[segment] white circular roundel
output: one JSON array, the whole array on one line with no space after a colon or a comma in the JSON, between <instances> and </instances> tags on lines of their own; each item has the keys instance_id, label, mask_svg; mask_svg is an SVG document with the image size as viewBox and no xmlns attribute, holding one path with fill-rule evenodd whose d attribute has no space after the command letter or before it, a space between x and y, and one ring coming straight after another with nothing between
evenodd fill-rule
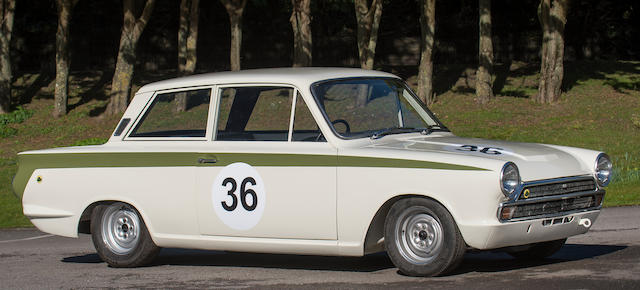
<instances>
[{"instance_id":1,"label":"white circular roundel","mask_svg":"<svg viewBox=\"0 0 640 290\"><path fill-rule=\"evenodd\" d=\"M260 220L263 214L266 202L266 194L263 181L258 172L252 167L245 163L233 163L223 168L215 180L212 186L212 199L214 210L223 223L231 228L238 230L247 230L253 228Z\"/></svg>"}]
</instances>

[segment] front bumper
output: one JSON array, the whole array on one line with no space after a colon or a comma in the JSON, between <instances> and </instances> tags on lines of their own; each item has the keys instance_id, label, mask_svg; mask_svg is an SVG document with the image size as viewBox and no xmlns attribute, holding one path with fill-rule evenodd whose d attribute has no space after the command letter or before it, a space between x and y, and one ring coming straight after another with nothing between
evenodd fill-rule
<instances>
[{"instance_id":1,"label":"front bumper","mask_svg":"<svg viewBox=\"0 0 640 290\"><path fill-rule=\"evenodd\" d=\"M600 210L589 211L557 216L550 218L543 218L505 223L499 223L488 225L459 225L465 241L470 247L481 250L493 249L512 246L516 246L548 241L562 239L577 235L586 233L598 217ZM586 218L590 222L583 222Z\"/></svg>"},{"instance_id":2,"label":"front bumper","mask_svg":"<svg viewBox=\"0 0 640 290\"><path fill-rule=\"evenodd\" d=\"M592 176L573 176L546 180L534 181L525 183L506 201L499 205L496 219L489 222L460 225L460 229L468 245L481 250L523 245L567 238L571 236L582 234L587 232L599 214L604 197L605 191L597 186L596 182Z\"/></svg>"}]
</instances>

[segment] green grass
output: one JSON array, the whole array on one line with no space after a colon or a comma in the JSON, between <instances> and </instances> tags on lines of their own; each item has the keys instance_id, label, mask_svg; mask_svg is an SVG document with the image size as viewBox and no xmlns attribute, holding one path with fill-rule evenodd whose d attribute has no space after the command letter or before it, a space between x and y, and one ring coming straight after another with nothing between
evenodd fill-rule
<instances>
[{"instance_id":1,"label":"green grass","mask_svg":"<svg viewBox=\"0 0 640 290\"><path fill-rule=\"evenodd\" d=\"M31 224L27 218L26 219L22 213L22 208L18 198L14 195L10 185L13 177L16 171L16 164L14 159L0 159L0 184L3 186L0 186L0 228L15 227L20 227L31 226Z\"/></svg>"},{"instance_id":2,"label":"green grass","mask_svg":"<svg viewBox=\"0 0 640 290\"><path fill-rule=\"evenodd\" d=\"M31 110L27 110L22 107L18 107L15 111L5 114L0 115L0 138L5 138L16 135L16 133L19 131L10 124L18 124L22 123L34 114Z\"/></svg>"},{"instance_id":3,"label":"green grass","mask_svg":"<svg viewBox=\"0 0 640 290\"><path fill-rule=\"evenodd\" d=\"M78 141L70 145L71 146L78 146L97 145L101 145L107 142L108 140L108 138L99 138L93 137L95 138L89 138Z\"/></svg>"},{"instance_id":4,"label":"green grass","mask_svg":"<svg viewBox=\"0 0 640 290\"><path fill-rule=\"evenodd\" d=\"M614 176L605 199L605 206L640 205L640 79L640 62L573 62L566 65L565 92L557 103L546 105L534 104L530 98L536 94L538 65L514 64L501 89L496 93L497 97L484 106L476 105L472 91L462 77L445 91L438 93L438 102L431 108L437 115L456 135L481 138L554 144L579 147L605 151L611 156L614 164ZM47 82L50 86L38 89L31 102L14 112L0 117L0 124L16 131L0 139L0 227L20 227L31 225L23 216L20 203L13 193L10 184L16 169L15 160L17 152L53 147L102 144L106 141L118 122L118 117L108 118L92 117L94 110L104 105L104 88L95 96L87 89L96 85L101 75L93 73L72 74L70 85L70 113L63 118L55 119L51 117L53 106L53 83ZM17 97L37 83L38 75L23 75L14 82ZM136 87L151 80L137 80ZM154 81L159 76L150 76ZM270 114L262 114L266 119Z\"/></svg>"}]
</instances>

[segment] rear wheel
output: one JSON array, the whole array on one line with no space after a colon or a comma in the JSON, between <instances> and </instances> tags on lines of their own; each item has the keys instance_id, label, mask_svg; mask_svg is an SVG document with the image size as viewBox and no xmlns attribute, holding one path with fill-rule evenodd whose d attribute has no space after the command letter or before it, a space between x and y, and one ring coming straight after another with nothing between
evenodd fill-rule
<instances>
[{"instance_id":1,"label":"rear wheel","mask_svg":"<svg viewBox=\"0 0 640 290\"><path fill-rule=\"evenodd\" d=\"M435 276L449 272L459 265L465 252L465 243L451 215L442 205L432 200L421 198L407 198L396 202L391 208L385 220L385 247L390 258L403 274L414 276Z\"/></svg>"},{"instance_id":2,"label":"rear wheel","mask_svg":"<svg viewBox=\"0 0 640 290\"><path fill-rule=\"evenodd\" d=\"M92 239L97 252L101 259L113 267L135 267L144 265L150 263L158 253L159 249L153 242L149 234L145 224L137 210L128 204L118 202L107 205L100 205L95 208L92 214L91 227Z\"/></svg>"},{"instance_id":3,"label":"rear wheel","mask_svg":"<svg viewBox=\"0 0 640 290\"><path fill-rule=\"evenodd\" d=\"M561 249L566 242L566 238L558 240L551 241L538 243L531 245L531 247L525 250L519 251L513 251L507 253L517 259L526 260L539 260L543 259L552 255Z\"/></svg>"}]
</instances>

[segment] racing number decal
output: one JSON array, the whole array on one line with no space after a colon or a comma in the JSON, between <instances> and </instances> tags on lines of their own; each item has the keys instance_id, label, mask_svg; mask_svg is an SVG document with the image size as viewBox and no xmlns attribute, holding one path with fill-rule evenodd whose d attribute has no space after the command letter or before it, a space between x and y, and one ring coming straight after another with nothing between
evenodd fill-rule
<instances>
[{"instance_id":1,"label":"racing number decal","mask_svg":"<svg viewBox=\"0 0 640 290\"><path fill-rule=\"evenodd\" d=\"M240 198L243 208L248 211L253 211L256 207L258 202L257 195L255 191L251 189L246 189L247 182L248 183L255 186L256 182L254 178L250 177L246 177L242 182L240 190ZM235 179L229 177L223 180L222 186L227 186L227 184L231 184L231 188L228 192L227 195L231 196L232 200L232 204L229 206L226 201L222 201L222 205L224 209L228 211L232 211L236 209L238 199L235 193L237 186ZM251 205L248 205L247 196L251 196L252 201Z\"/></svg>"},{"instance_id":2,"label":"racing number decal","mask_svg":"<svg viewBox=\"0 0 640 290\"><path fill-rule=\"evenodd\" d=\"M461 147L456 150L462 151L477 152L488 154L498 155L503 154L499 151L505 149L494 147L481 147L473 145L462 145Z\"/></svg>"},{"instance_id":3,"label":"racing number decal","mask_svg":"<svg viewBox=\"0 0 640 290\"><path fill-rule=\"evenodd\" d=\"M266 201L266 194L263 182L261 177L255 168L245 163L233 163L223 168L218 175L212 186L212 201L214 209L217 215L223 223L231 228L238 230L247 230L253 228L261 219Z\"/></svg>"}]
</instances>

